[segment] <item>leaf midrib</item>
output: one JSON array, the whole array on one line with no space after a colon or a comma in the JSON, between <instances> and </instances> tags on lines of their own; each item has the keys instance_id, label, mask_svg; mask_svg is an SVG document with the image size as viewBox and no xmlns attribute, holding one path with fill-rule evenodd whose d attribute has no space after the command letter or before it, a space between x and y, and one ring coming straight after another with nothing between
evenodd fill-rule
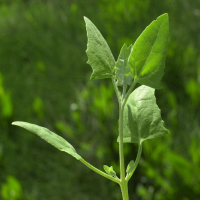
<instances>
[{"instance_id":1,"label":"leaf midrib","mask_svg":"<svg viewBox=\"0 0 200 200\"><path fill-rule=\"evenodd\" d=\"M153 48L155 44L161 29L162 24L163 25L165 18L164 18L161 24L156 38L154 43L151 48L151 50L149 54L147 59L146 59L145 63L140 71L140 73L138 77L139 77L139 80L141 75L141 74L144 69L146 64L148 61L151 54ZM146 39L145 36L144 38Z\"/></svg>"},{"instance_id":2,"label":"leaf midrib","mask_svg":"<svg viewBox=\"0 0 200 200\"><path fill-rule=\"evenodd\" d=\"M102 46L102 44L100 43L100 46L105 58L106 58L106 62L107 63L112 74L112 69L108 61L107 56L105 55L105 52ZM95 34L98 39L98 34L97 33L98 33L98 31L96 29L94 30L95 31ZM112 52L110 50L108 46L108 45L106 45L108 47L108 50L109 50L112 56ZM99 32L102 37L105 40L101 33ZM113 60L115 59L113 58ZM94 24L93 24L94 25ZM95 28L96 28L96 27ZM106 41L105 41L106 42Z\"/></svg>"}]
</instances>

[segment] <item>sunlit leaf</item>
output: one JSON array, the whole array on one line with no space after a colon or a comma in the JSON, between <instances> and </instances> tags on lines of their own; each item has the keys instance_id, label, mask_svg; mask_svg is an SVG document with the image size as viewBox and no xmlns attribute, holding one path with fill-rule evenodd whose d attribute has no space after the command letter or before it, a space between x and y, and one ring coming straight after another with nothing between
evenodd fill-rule
<instances>
[{"instance_id":1,"label":"sunlit leaf","mask_svg":"<svg viewBox=\"0 0 200 200\"><path fill-rule=\"evenodd\" d=\"M142 85L135 90L134 90L127 101L127 102L124 109L123 128L123 141L126 143L139 143L145 140L154 138L168 133L169 131L164 127L164 123L162 119L161 118L160 110L157 105L156 103L156 99L154 95L155 90L147 86Z\"/></svg>"},{"instance_id":2,"label":"sunlit leaf","mask_svg":"<svg viewBox=\"0 0 200 200\"><path fill-rule=\"evenodd\" d=\"M118 86L123 85L123 83L130 85L131 84L132 76L130 69L128 66L128 58L130 54L132 46L131 44L128 48L126 44L124 44L121 50L117 61L115 65L116 65L115 69L116 73L117 84Z\"/></svg>"},{"instance_id":3,"label":"sunlit leaf","mask_svg":"<svg viewBox=\"0 0 200 200\"><path fill-rule=\"evenodd\" d=\"M61 151L63 151L71 155L77 159L78 160L82 159L81 158L81 156L76 153L76 151L72 145L70 144L64 139L56 134L52 132L46 128L36 125L25 122L14 122L11 124L18 126L19 126L28 130L36 134Z\"/></svg>"},{"instance_id":4,"label":"sunlit leaf","mask_svg":"<svg viewBox=\"0 0 200 200\"><path fill-rule=\"evenodd\" d=\"M167 54L169 31L168 14L164 14L160 16L148 26L146 28L139 37L136 41L132 49L129 59L129 66L131 70L133 76L135 80L140 83L151 87L157 89L162 87L160 82L162 77L164 73L165 62L166 54Z\"/></svg>"},{"instance_id":5,"label":"sunlit leaf","mask_svg":"<svg viewBox=\"0 0 200 200\"><path fill-rule=\"evenodd\" d=\"M92 66L93 72L91 76L91 79L96 79L109 78L113 76L113 72L115 64L115 61L111 51L107 43L99 31L96 27L88 18L84 17L84 18L86 25L87 34L88 40L87 48L86 52L88 57L88 64Z\"/></svg>"}]
</instances>

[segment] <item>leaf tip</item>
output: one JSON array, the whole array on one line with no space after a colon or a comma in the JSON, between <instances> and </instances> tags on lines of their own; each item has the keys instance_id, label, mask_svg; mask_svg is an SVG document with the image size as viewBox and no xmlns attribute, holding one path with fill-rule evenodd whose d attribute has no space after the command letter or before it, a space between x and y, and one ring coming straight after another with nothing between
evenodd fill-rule
<instances>
[{"instance_id":1,"label":"leaf tip","mask_svg":"<svg viewBox=\"0 0 200 200\"><path fill-rule=\"evenodd\" d=\"M14 121L16 122L12 122L12 126L13 125L19 126L20 124L20 122L18 121Z\"/></svg>"},{"instance_id":2,"label":"leaf tip","mask_svg":"<svg viewBox=\"0 0 200 200\"><path fill-rule=\"evenodd\" d=\"M83 16L84 20L87 20L87 17Z\"/></svg>"},{"instance_id":3,"label":"leaf tip","mask_svg":"<svg viewBox=\"0 0 200 200\"><path fill-rule=\"evenodd\" d=\"M165 13L161 15L156 19L161 18L167 18L168 19L169 18L168 13Z\"/></svg>"},{"instance_id":4,"label":"leaf tip","mask_svg":"<svg viewBox=\"0 0 200 200\"><path fill-rule=\"evenodd\" d=\"M86 23L90 21L86 16L83 17L85 22Z\"/></svg>"}]
</instances>

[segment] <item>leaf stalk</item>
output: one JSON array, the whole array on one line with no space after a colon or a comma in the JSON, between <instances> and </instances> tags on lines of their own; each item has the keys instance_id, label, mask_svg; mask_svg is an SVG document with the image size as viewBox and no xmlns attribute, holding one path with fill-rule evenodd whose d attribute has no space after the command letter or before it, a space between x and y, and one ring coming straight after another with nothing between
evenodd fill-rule
<instances>
[{"instance_id":1,"label":"leaf stalk","mask_svg":"<svg viewBox=\"0 0 200 200\"><path fill-rule=\"evenodd\" d=\"M82 158L81 157L80 161L89 168L95 172L106 178L111 180L119 184L120 184L120 179L117 177L113 177L109 175L98 169L92 165L90 164Z\"/></svg>"}]
</instances>

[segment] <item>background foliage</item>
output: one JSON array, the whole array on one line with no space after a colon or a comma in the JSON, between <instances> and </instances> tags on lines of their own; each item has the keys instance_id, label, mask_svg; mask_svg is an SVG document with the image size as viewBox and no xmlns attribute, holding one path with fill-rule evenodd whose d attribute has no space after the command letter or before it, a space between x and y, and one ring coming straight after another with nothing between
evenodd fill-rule
<instances>
[{"instance_id":1,"label":"background foliage","mask_svg":"<svg viewBox=\"0 0 200 200\"><path fill-rule=\"evenodd\" d=\"M118 110L116 98L110 80L104 80L90 81L91 67L86 64L87 58L85 53L87 41L83 15L92 20L105 37L116 59L123 43L132 44L149 23L163 13L168 12L170 21L170 41L164 77L162 81L162 89L156 91L157 101L162 113L166 126L172 132L167 136L145 142L141 161L129 185L130 199L154 200L187 200L200 198L200 133L200 97L200 59L199 55L200 43L199 32L200 2L196 0L166 0L162 1L152 0L139 1L135 0L66 0L48 0L44 1L22 0L1 0L0 5L0 150L0 199L7 200L15 200L19 199L30 200L46 199L53 200L69 199L80 200L98 200L105 198L120 200L121 196L120 191L117 185L95 174L73 158L57 150L31 133L11 126L11 122L18 120L37 124L48 128L66 138L77 150L82 157L97 167L103 169L103 165L113 165L115 170L118 171L118 145L116 141L118 128L117 126ZM126 164L136 156L137 146L125 144Z\"/></svg>"}]
</instances>

